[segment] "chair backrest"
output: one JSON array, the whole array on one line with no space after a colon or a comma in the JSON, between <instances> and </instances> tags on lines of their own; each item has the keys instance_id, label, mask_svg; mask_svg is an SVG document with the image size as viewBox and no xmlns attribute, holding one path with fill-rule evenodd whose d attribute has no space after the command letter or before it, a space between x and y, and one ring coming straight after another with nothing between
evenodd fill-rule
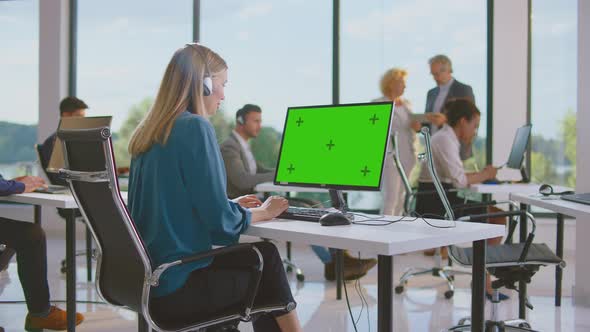
<instances>
[{"instance_id":1,"label":"chair backrest","mask_svg":"<svg viewBox=\"0 0 590 332\"><path fill-rule=\"evenodd\" d=\"M142 313L142 298L149 296L149 288L145 281L152 273L151 261L120 194L118 184L110 131L108 127L90 129L60 130L57 135L62 141L66 168L60 170L60 176L67 181L83 216L98 245L100 253L96 279L98 292L108 303L128 307L137 312Z\"/></svg>"},{"instance_id":2,"label":"chair backrest","mask_svg":"<svg viewBox=\"0 0 590 332\"><path fill-rule=\"evenodd\" d=\"M428 127L422 127L420 132L424 137L426 149L425 155L424 155L426 164L438 195L443 204L446 214L446 218L449 220L455 220L454 212L449 201L444 188L437 174L434 164L432 154L430 139L430 131Z\"/></svg>"}]
</instances>

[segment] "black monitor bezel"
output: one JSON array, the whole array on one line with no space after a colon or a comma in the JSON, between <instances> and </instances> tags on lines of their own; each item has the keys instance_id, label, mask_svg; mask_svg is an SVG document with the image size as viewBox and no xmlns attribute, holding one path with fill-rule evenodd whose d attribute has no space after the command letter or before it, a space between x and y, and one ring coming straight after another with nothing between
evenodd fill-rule
<instances>
[{"instance_id":1,"label":"black monitor bezel","mask_svg":"<svg viewBox=\"0 0 590 332\"><path fill-rule=\"evenodd\" d=\"M284 125L281 139L281 143L277 160L275 175L273 182L275 185L282 186L287 186L313 188L341 190L368 191L380 191L383 175L383 171L387 150L388 142L391 132L391 121L394 114L395 103L391 101L386 101L382 102L353 103L343 104L332 104L320 105L300 106L288 107L285 117ZM335 107L358 106L362 105L390 105L391 107L388 124L388 133L386 143L384 147L379 183L377 187L369 186L340 185L336 184L322 184L312 183L290 182L278 182L276 178L278 175L278 171L280 164L283 145L286 134L286 126L290 110L301 109Z\"/></svg>"},{"instance_id":2,"label":"black monitor bezel","mask_svg":"<svg viewBox=\"0 0 590 332\"><path fill-rule=\"evenodd\" d=\"M526 152L527 152L527 148L530 143L530 138L532 130L532 126L531 124L527 124L518 128L516 132L514 137L512 146L506 162L506 167L512 169L521 169L524 161ZM526 143L524 147L524 150L522 154L519 154L520 159L518 163L518 167L511 167L510 161L515 148L516 142L518 138L518 136L519 130L523 130L528 128L528 132L526 136Z\"/></svg>"}]
</instances>

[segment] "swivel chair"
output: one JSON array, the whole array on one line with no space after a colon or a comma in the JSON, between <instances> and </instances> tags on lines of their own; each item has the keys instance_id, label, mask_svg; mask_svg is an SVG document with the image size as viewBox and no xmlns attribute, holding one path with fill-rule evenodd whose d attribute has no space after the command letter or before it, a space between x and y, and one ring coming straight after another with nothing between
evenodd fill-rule
<instances>
[{"instance_id":1,"label":"swivel chair","mask_svg":"<svg viewBox=\"0 0 590 332\"><path fill-rule=\"evenodd\" d=\"M93 255L92 242L92 237L90 232L88 228L86 228L86 246L85 251L77 251L75 256L79 256L86 255L87 275L87 281L92 281L92 259ZM48 167L49 160L44 160L42 153L43 144L34 144L35 150L40 167L42 171L43 178L47 180L49 184L59 184L57 183L53 183L52 179L56 179L54 176L50 176L46 171L47 165ZM60 208L57 208L58 215L65 220L67 212ZM60 272L65 273L67 268L65 259L61 259L61 265ZM82 217L79 213L79 211L76 211L76 220L83 223ZM60 186L64 183L59 183Z\"/></svg>"},{"instance_id":2,"label":"swivel chair","mask_svg":"<svg viewBox=\"0 0 590 332\"><path fill-rule=\"evenodd\" d=\"M538 271L541 266L554 265L565 267L565 262L551 251L546 244L533 243L536 229L535 219L530 213L521 211L508 211L504 212L487 213L462 217L458 221L485 222L490 218L519 216L519 222L526 222L530 220L533 226L524 243L511 244L514 224L511 224L506 242L500 245L486 247L486 268L489 273L499 279L492 282L493 293L492 298L492 318L485 322L485 332L502 331L534 331L524 317L512 320L500 321L497 317L499 298L499 288L504 287L519 291L515 284L519 282L530 283L533 275ZM427 165L438 195L443 204L445 211L448 220L455 220L455 214L436 172L433 161L429 159ZM449 247L449 256L454 262L466 267L473 265L473 249L460 247L453 245ZM469 317L460 320L458 325L449 329L449 331L470 331ZM509 201L501 202L492 201L486 203L465 205L459 208L492 205L507 203L515 207L517 205ZM425 139L427 155L431 155L430 137L428 128L421 128ZM524 304L531 309L534 309L527 299L523 298Z\"/></svg>"},{"instance_id":3,"label":"swivel chair","mask_svg":"<svg viewBox=\"0 0 590 332\"><path fill-rule=\"evenodd\" d=\"M467 271L453 270L450 264L446 266L442 265L441 249L436 247L434 255L435 264L433 267L423 268L411 267L406 269L402 275L398 284L395 288L396 294L401 294L410 279L417 276L430 275L444 279L446 281L448 288L444 293L445 298L449 299L453 297L454 293L454 275L472 275ZM394 155L395 165L400 176L406 193L404 201L404 215L413 215L412 207L414 203L416 196L421 194L425 194L428 192L418 192L412 189L411 185L406 175L405 170L399 156L399 147L397 143L397 134L393 136L395 150ZM432 159L431 151L427 150L425 153L421 153L418 157L419 161L423 163ZM424 136L429 138L428 132L421 132Z\"/></svg>"},{"instance_id":4,"label":"swivel chair","mask_svg":"<svg viewBox=\"0 0 590 332\"><path fill-rule=\"evenodd\" d=\"M257 307L253 306L264 263L258 249L251 243L240 244L219 248L189 256L157 266L153 265L149 255L121 196L118 183L110 131L108 127L90 129L61 130L57 133L63 143L66 169L60 169L60 176L68 182L71 191L97 244L98 250L98 262L96 272L96 285L99 296L109 304L128 308L138 314L139 331L191 331L234 330L238 320L247 321L259 314L268 312L294 309L294 303L269 304ZM219 255L230 254L240 251L252 251L258 259L258 264L252 266L248 292L241 304L227 308L214 314L201 317L191 317L188 322L170 322L150 310L150 293L152 288L158 286L161 275L172 267Z\"/></svg>"}]
</instances>

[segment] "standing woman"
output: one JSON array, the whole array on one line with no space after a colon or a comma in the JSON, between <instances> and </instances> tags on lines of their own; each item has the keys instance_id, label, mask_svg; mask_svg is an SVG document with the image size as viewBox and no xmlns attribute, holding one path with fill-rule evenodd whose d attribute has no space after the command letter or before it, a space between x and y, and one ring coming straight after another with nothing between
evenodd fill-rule
<instances>
[{"instance_id":1,"label":"standing woman","mask_svg":"<svg viewBox=\"0 0 590 332\"><path fill-rule=\"evenodd\" d=\"M216 113L224 96L224 89L227 79L227 65L219 55L202 45L188 44L175 52L166 70L153 106L134 132L129 145L129 151L132 156L129 187L129 206L131 213L155 266L186 256L210 250L213 245L231 245L237 243L240 235L253 223L274 218L289 206L285 198L271 197L263 203L251 196L242 196L232 201L226 198L226 173L214 129L207 118ZM257 260L253 251L222 256L174 267L162 275L159 286L153 288L150 304L153 312L170 322L193 321L240 303L245 296L248 284L247 273L241 267L251 266ZM264 270L254 305L295 303L276 247L269 243L256 244L264 258ZM255 331L301 331L296 310L261 315L253 324Z\"/></svg>"},{"instance_id":2,"label":"standing woman","mask_svg":"<svg viewBox=\"0 0 590 332\"><path fill-rule=\"evenodd\" d=\"M400 154L399 158L408 178L416 162L416 154L414 146L416 135L416 131L420 130L420 123L412 120L411 116L412 112L408 101L402 97L406 86L407 71L399 68L392 68L385 72L380 82L380 88L383 96L373 101L394 101L395 105L394 113L391 124L391 136L388 142L387 151L383 171L381 189L383 197L383 209L382 213L386 215L402 215L404 211L404 199L406 194L403 185L401 177L395 165L394 156L393 136L397 134L397 141Z\"/></svg>"}]
</instances>

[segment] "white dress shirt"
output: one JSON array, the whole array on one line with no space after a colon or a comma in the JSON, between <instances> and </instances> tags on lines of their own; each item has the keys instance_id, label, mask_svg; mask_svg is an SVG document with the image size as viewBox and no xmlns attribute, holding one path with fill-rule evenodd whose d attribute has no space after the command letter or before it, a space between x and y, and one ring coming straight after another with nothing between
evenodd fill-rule
<instances>
[{"instance_id":1,"label":"white dress shirt","mask_svg":"<svg viewBox=\"0 0 590 332\"><path fill-rule=\"evenodd\" d=\"M445 124L436 134L432 136L431 145L434 166L441 182L451 184L456 188L465 188L469 186L466 175L460 155L460 143L452 127ZM428 169L427 165L422 165L419 180L421 182L433 182Z\"/></svg>"},{"instance_id":2,"label":"white dress shirt","mask_svg":"<svg viewBox=\"0 0 590 332\"><path fill-rule=\"evenodd\" d=\"M250 174L256 174L257 172L257 166L256 161L252 152L250 146L247 141L246 141L234 130L231 132L241 145L244 152L245 153L248 164L248 170Z\"/></svg>"}]
</instances>

